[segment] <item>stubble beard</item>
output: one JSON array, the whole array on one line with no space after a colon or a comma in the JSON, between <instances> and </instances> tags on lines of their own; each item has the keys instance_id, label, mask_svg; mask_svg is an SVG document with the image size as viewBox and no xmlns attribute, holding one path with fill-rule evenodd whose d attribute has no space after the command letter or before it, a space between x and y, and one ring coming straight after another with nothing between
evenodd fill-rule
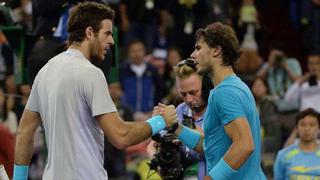
<instances>
[{"instance_id":1,"label":"stubble beard","mask_svg":"<svg viewBox=\"0 0 320 180\"><path fill-rule=\"evenodd\" d=\"M91 63L95 65L96 66L101 66L102 63L104 59L103 58L99 56L99 51L100 49L98 45L96 44L99 42L95 42L91 47L90 52L90 57Z\"/></svg>"},{"instance_id":2,"label":"stubble beard","mask_svg":"<svg viewBox=\"0 0 320 180\"><path fill-rule=\"evenodd\" d=\"M211 75L209 76L213 77L213 73L212 68L210 65L206 65L206 66L203 67L203 66L197 69L199 70L197 71L199 75L200 74L202 76L207 75Z\"/></svg>"}]
</instances>

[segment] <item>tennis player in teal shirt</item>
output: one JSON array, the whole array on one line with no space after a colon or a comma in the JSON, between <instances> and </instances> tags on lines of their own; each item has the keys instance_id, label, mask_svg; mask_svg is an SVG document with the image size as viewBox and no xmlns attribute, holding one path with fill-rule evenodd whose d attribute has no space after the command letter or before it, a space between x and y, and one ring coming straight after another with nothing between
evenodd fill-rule
<instances>
[{"instance_id":1,"label":"tennis player in teal shirt","mask_svg":"<svg viewBox=\"0 0 320 180\"><path fill-rule=\"evenodd\" d=\"M204 152L207 162L207 167L208 175L203 179L207 180L211 179L218 180L265 180L266 178L260 166L261 149L260 122L254 99L247 85L236 76L233 70L234 63L238 60L241 54L240 47L234 31L230 26L216 22L203 29L199 29L196 34L196 43L194 52L191 54L191 58L198 62L197 68L199 73L210 73L215 87L210 93L208 105L203 124L204 136L180 124L175 133L182 142L190 148L194 149L200 152Z\"/></svg>"}]
</instances>

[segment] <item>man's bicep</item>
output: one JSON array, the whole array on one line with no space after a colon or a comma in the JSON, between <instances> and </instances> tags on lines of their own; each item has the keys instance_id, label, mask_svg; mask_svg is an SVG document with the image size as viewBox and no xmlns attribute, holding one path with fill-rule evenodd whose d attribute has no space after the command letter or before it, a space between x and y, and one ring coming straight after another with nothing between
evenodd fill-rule
<instances>
[{"instance_id":1,"label":"man's bicep","mask_svg":"<svg viewBox=\"0 0 320 180\"><path fill-rule=\"evenodd\" d=\"M239 140L248 139L248 138L252 140L252 135L250 127L248 122L246 118L238 118L225 125L224 128L227 134L233 141L235 140Z\"/></svg>"},{"instance_id":2,"label":"man's bicep","mask_svg":"<svg viewBox=\"0 0 320 180\"><path fill-rule=\"evenodd\" d=\"M226 88L221 89L216 93L214 97L215 99L215 105L218 111L218 115L220 120L222 124L227 125L233 121L233 120L238 119L241 117L246 117L244 107L241 102L240 96L241 96L240 92L233 88L229 87L224 87Z\"/></svg>"}]
</instances>

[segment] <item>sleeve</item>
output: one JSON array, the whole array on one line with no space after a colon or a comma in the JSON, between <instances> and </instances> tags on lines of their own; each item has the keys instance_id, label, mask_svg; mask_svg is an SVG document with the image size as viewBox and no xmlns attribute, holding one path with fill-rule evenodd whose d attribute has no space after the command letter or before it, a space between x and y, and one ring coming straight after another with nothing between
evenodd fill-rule
<instances>
[{"instance_id":1,"label":"sleeve","mask_svg":"<svg viewBox=\"0 0 320 180\"><path fill-rule=\"evenodd\" d=\"M32 86L32 88L26 105L25 109L27 109L34 112L39 112L39 108L38 93L37 87L38 89L38 85L37 76Z\"/></svg>"},{"instance_id":2,"label":"sleeve","mask_svg":"<svg viewBox=\"0 0 320 180\"><path fill-rule=\"evenodd\" d=\"M107 82L104 76L102 71L98 69L93 69L95 70L90 70L83 79L82 82L82 91L84 98L92 113L92 116L95 116L103 114L112 112L116 112L117 110L113 102L109 93Z\"/></svg>"},{"instance_id":3,"label":"sleeve","mask_svg":"<svg viewBox=\"0 0 320 180\"><path fill-rule=\"evenodd\" d=\"M282 158L284 153L281 150L277 155L274 166L274 180L285 180L285 173L286 175L285 168L285 164L283 162Z\"/></svg>"},{"instance_id":4,"label":"sleeve","mask_svg":"<svg viewBox=\"0 0 320 180\"><path fill-rule=\"evenodd\" d=\"M241 101L241 96L244 96L243 95L240 90L232 86L223 86L216 90L216 92L214 96L213 96L215 104L217 108L219 116L221 120L221 123L225 125L231 122L231 121L241 117L246 117L244 107Z\"/></svg>"},{"instance_id":5,"label":"sleeve","mask_svg":"<svg viewBox=\"0 0 320 180\"><path fill-rule=\"evenodd\" d=\"M293 74L297 76L303 75L302 74L302 70L300 64L297 59L293 58L290 58L288 62L288 65L290 69L291 69Z\"/></svg>"},{"instance_id":6,"label":"sleeve","mask_svg":"<svg viewBox=\"0 0 320 180\"><path fill-rule=\"evenodd\" d=\"M299 100L300 94L300 90L301 92L299 82L295 82L295 83L291 85L285 94L284 98L286 98L284 99L290 102L297 102Z\"/></svg>"}]
</instances>

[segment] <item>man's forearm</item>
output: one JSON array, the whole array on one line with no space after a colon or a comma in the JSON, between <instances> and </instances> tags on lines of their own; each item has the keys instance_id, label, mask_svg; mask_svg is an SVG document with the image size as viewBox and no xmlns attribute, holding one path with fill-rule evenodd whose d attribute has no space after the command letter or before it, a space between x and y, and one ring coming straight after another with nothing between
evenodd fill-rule
<instances>
[{"instance_id":1,"label":"man's forearm","mask_svg":"<svg viewBox=\"0 0 320 180\"><path fill-rule=\"evenodd\" d=\"M127 136L126 134L126 138L128 141L128 146L134 145L139 143L145 140L151 136L152 131L150 127L144 122L142 122L140 123L144 125L137 125L136 123L126 122L129 126L129 130Z\"/></svg>"},{"instance_id":2,"label":"man's forearm","mask_svg":"<svg viewBox=\"0 0 320 180\"><path fill-rule=\"evenodd\" d=\"M34 140L33 136L29 138L22 133L18 133L20 132L18 131L16 143L15 154L15 164L20 165L28 165L30 162L33 152L33 145Z\"/></svg>"},{"instance_id":3,"label":"man's forearm","mask_svg":"<svg viewBox=\"0 0 320 180\"><path fill-rule=\"evenodd\" d=\"M231 178L237 171L245 162L249 157L253 150L249 147L251 146L247 144L242 144L239 142L237 143L232 143L232 144L229 149L226 153L212 169L210 169L208 173L212 179L226 180Z\"/></svg>"},{"instance_id":4,"label":"man's forearm","mask_svg":"<svg viewBox=\"0 0 320 180\"><path fill-rule=\"evenodd\" d=\"M236 142L232 143L229 149L224 156L224 159L229 166L233 169L236 170L240 168L245 162L249 157L253 151L254 147L250 147L252 146L250 145L243 144L239 142Z\"/></svg>"},{"instance_id":5,"label":"man's forearm","mask_svg":"<svg viewBox=\"0 0 320 180\"><path fill-rule=\"evenodd\" d=\"M199 153L203 153L203 140L204 136L203 133L201 133L197 131L193 130L194 131L182 131L185 130L184 128L190 129L189 128L182 126L184 125L179 125L179 126L175 132L175 134L183 143L183 144L192 149L193 149ZM190 137L183 137L187 135L184 133L188 133L188 136ZM184 134L183 136L182 133Z\"/></svg>"}]
</instances>

